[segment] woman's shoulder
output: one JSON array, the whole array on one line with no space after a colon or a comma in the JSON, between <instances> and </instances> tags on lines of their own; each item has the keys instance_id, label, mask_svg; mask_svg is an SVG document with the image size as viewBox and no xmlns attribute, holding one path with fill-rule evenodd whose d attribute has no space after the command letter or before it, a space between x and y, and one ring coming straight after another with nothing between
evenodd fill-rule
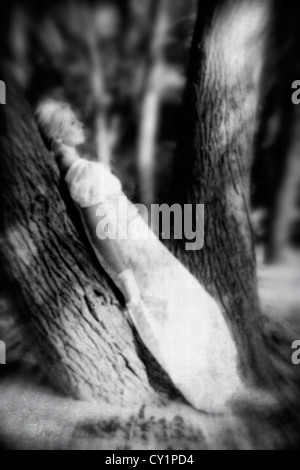
<instances>
[{"instance_id":1,"label":"woman's shoulder","mask_svg":"<svg viewBox=\"0 0 300 470\"><path fill-rule=\"evenodd\" d=\"M65 177L65 182L70 183L75 178L92 177L93 180L95 177L108 178L116 178L112 173L109 167L103 163L94 161L87 160L83 158L78 158L80 159L75 160L69 169Z\"/></svg>"},{"instance_id":2,"label":"woman's shoulder","mask_svg":"<svg viewBox=\"0 0 300 470\"><path fill-rule=\"evenodd\" d=\"M78 159L71 166L65 178L66 183L67 183L72 197L77 202L81 201L80 205L84 204L86 207L92 203L97 203L103 201L108 197L118 193L122 190L122 186L118 178L113 175L109 167L100 162L89 161L84 159Z\"/></svg>"},{"instance_id":3,"label":"woman's shoulder","mask_svg":"<svg viewBox=\"0 0 300 470\"><path fill-rule=\"evenodd\" d=\"M109 189L110 185L114 188L117 186L121 189L121 185L120 181L112 172L109 166L101 162L89 161L85 161L84 167L84 171L85 171L94 179L101 181L102 184L106 184Z\"/></svg>"}]
</instances>

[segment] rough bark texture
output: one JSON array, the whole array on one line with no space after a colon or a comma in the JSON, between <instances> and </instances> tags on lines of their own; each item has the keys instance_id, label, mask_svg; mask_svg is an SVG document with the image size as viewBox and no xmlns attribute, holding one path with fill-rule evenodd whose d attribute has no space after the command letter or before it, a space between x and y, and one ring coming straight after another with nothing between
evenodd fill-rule
<instances>
[{"instance_id":1,"label":"rough bark texture","mask_svg":"<svg viewBox=\"0 0 300 470\"><path fill-rule=\"evenodd\" d=\"M264 351L257 293L256 272L253 238L249 215L249 194L251 151L255 128L255 121L258 102L260 80L270 3L245 0L217 0L210 2L200 2L200 6L190 61L189 79L187 88L185 117L186 129L185 135L179 147L179 158L181 162L177 168L181 181L183 173L188 184L184 189L184 202L205 204L205 244L203 250L185 253L179 246L176 254L190 270L220 303L226 318L235 338L245 370L264 373L267 360ZM177 181L176 189L183 184Z\"/></svg>"},{"instance_id":2,"label":"rough bark texture","mask_svg":"<svg viewBox=\"0 0 300 470\"><path fill-rule=\"evenodd\" d=\"M3 274L11 286L20 311L32 335L32 347L36 346L43 366L52 382L69 395L81 399L96 399L124 405L160 402L158 396L150 384L146 368L147 358L140 359L142 352L125 317L124 310L107 278L87 246L80 225L76 225L76 215L72 211L52 155L47 152L34 122L30 108L10 75L2 73L8 88L8 103L0 108L1 126L0 148L1 152L1 239L0 252Z\"/></svg>"}]
</instances>

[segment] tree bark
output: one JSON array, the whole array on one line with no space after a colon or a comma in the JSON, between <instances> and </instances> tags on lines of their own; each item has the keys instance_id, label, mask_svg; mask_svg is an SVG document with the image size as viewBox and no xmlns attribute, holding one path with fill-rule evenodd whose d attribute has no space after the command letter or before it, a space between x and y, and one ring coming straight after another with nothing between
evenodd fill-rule
<instances>
[{"instance_id":1,"label":"tree bark","mask_svg":"<svg viewBox=\"0 0 300 470\"><path fill-rule=\"evenodd\" d=\"M177 245L175 253L187 267L219 302L237 345L244 373L254 372L260 378L264 377L269 364L262 338L262 328L257 289L255 256L252 231L249 214L249 197L250 167L252 159L252 143L255 131L255 122L260 86L260 77L264 56L271 2L264 2L244 0L201 1L192 49L184 112L185 132L179 144L178 160L175 171L175 190L181 189L181 202L196 204L205 203L205 244L201 251L185 252L181 244Z\"/></svg>"},{"instance_id":2,"label":"tree bark","mask_svg":"<svg viewBox=\"0 0 300 470\"><path fill-rule=\"evenodd\" d=\"M125 317L124 309L118 299L118 294L89 250L82 231L60 178L53 156L45 148L21 89L15 83L11 75L3 71L1 75L7 83L8 104L0 108L1 134L0 138L1 162L1 233L0 255L3 273L12 287L12 293L25 323L31 333L32 346L37 350L40 362L53 383L61 390L78 399L101 400L114 404L124 405L161 402L151 383L146 369L147 359L139 359L142 352Z\"/></svg>"}]
</instances>

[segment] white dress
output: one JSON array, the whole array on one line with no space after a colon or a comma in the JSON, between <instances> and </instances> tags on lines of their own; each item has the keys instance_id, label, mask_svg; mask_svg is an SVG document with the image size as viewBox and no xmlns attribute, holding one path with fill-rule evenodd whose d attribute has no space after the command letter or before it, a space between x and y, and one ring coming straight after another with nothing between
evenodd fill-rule
<instances>
[{"instance_id":1,"label":"white dress","mask_svg":"<svg viewBox=\"0 0 300 470\"><path fill-rule=\"evenodd\" d=\"M235 346L218 305L200 284L164 246L148 227L130 201L124 196L120 182L105 165L80 159L74 162L65 178L72 199L81 208L93 206L100 203L107 207L110 214L112 206L117 206L121 196L126 202L127 209L131 214L135 214L134 221L137 230L132 230L127 238L119 245L128 267L133 270L144 301L140 309L130 312L137 331L147 347L183 395L195 408L214 412L223 411L227 402L242 386L237 369L237 355ZM111 275L109 268L94 247L96 255L106 271ZM112 216L110 224L123 223L118 221Z\"/></svg>"},{"instance_id":2,"label":"white dress","mask_svg":"<svg viewBox=\"0 0 300 470\"><path fill-rule=\"evenodd\" d=\"M79 157L71 166L65 176L65 180L68 186L69 192L73 200L79 207L84 208L92 206L106 201L108 197L112 197L121 193L122 187L118 178L113 175L108 167L102 163L98 162L88 161Z\"/></svg>"}]
</instances>

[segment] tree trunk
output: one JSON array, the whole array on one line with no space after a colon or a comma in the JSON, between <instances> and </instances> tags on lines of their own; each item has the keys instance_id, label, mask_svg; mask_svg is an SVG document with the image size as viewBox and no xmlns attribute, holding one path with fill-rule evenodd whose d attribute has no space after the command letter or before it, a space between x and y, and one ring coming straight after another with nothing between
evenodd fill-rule
<instances>
[{"instance_id":1,"label":"tree trunk","mask_svg":"<svg viewBox=\"0 0 300 470\"><path fill-rule=\"evenodd\" d=\"M145 365L140 358L141 353L113 287L95 259L93 253L87 249L89 243L83 244L84 237L60 179L53 156L46 151L22 92L8 73L3 71L2 75L7 85L8 104L0 108L1 135L0 139L1 159L1 213L2 219L0 252L3 274L10 284L20 312L32 335L32 345L36 348L42 365L53 383L69 395L79 399L101 399L110 403L124 405L160 402L158 396L150 384Z\"/></svg>"},{"instance_id":2,"label":"tree trunk","mask_svg":"<svg viewBox=\"0 0 300 470\"><path fill-rule=\"evenodd\" d=\"M205 244L201 251L185 252L180 244L175 253L220 304L236 341L244 373L254 371L256 375L262 377L269 366L262 339L262 329L257 290L255 254L249 214L249 196L250 168L252 157L252 145L255 129L255 120L259 94L260 80L270 6L270 2L243 0L217 0L200 2L200 6L190 61L190 67L185 102L184 120L186 131L179 145L178 160L176 167L175 190L182 188L183 201L195 204L205 203ZM188 184L183 187L183 179Z\"/></svg>"}]
</instances>

